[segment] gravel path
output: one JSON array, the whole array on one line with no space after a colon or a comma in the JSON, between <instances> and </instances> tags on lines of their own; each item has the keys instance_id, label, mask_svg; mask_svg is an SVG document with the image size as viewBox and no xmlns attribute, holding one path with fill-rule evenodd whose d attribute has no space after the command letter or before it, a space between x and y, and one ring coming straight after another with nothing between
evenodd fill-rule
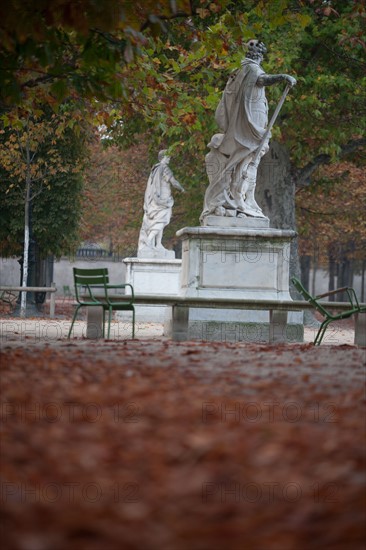
<instances>
[{"instance_id":1,"label":"gravel path","mask_svg":"<svg viewBox=\"0 0 366 550\"><path fill-rule=\"evenodd\" d=\"M37 344L59 345L66 339L70 325L69 320L35 318L31 319L9 318L0 319L0 340L1 346L8 345L18 345L27 344L27 346ZM328 328L322 345L333 346L346 345L353 345L354 339L354 331L350 323L340 323L332 325ZM138 339L166 339L163 334L164 330L163 324L151 323L136 323L135 337ZM131 325L127 322L113 322L111 326L111 340L123 340L130 339L131 335ZM86 321L77 321L74 326L74 335L77 340L82 339L86 332ZM304 343L309 343L314 340L317 330L316 328L305 327L304 334Z\"/></svg>"}]
</instances>

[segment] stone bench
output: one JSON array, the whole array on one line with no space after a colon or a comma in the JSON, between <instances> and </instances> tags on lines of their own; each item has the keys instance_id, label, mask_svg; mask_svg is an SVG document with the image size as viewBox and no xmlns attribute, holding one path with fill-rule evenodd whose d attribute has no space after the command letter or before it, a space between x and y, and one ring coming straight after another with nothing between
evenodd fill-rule
<instances>
[{"instance_id":1,"label":"stone bench","mask_svg":"<svg viewBox=\"0 0 366 550\"><path fill-rule=\"evenodd\" d=\"M50 292L50 317L54 319L55 313L55 294L57 289L53 282L51 287L39 287L25 286L27 287L19 286L0 286L0 293L6 292L10 293L17 292Z\"/></svg>"},{"instance_id":2,"label":"stone bench","mask_svg":"<svg viewBox=\"0 0 366 550\"><path fill-rule=\"evenodd\" d=\"M151 305L155 304L168 306L172 308L171 322L166 325L166 335L177 341L183 341L188 340L189 308L202 308L252 310L260 310L269 311L270 319L269 342L273 343L286 341L287 312L292 311L299 311L310 310L314 311L314 307L308 302L300 300L285 300L281 301L271 300L256 300L252 299L240 300L220 298L210 299L200 297L192 298L177 296L137 295L135 299L135 304ZM87 338L100 338L102 334L102 313L101 308L88 308L87 321ZM355 345L366 346L366 313L354 315L355 321ZM349 304L344 302L320 302L329 309L340 311L349 309ZM365 303L360 305L366 307Z\"/></svg>"}]
</instances>

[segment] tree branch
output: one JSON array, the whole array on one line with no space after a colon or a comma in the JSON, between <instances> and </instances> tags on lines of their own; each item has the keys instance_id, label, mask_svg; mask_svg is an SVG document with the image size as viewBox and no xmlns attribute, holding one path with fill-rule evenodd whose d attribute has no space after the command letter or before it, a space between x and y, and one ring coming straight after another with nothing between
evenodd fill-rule
<instances>
[{"instance_id":1,"label":"tree branch","mask_svg":"<svg viewBox=\"0 0 366 550\"><path fill-rule=\"evenodd\" d=\"M38 191L34 192L30 197L29 200L30 202L34 200L34 198L35 198L43 192L44 188L43 182ZM39 179L38 177L37 179ZM33 181L35 181L34 179Z\"/></svg>"},{"instance_id":2,"label":"tree branch","mask_svg":"<svg viewBox=\"0 0 366 550\"><path fill-rule=\"evenodd\" d=\"M21 84L21 89L27 88L31 88L35 87L39 84L44 83L51 81L55 78L54 75L52 75L46 74L46 75L33 79L32 79Z\"/></svg>"},{"instance_id":3,"label":"tree branch","mask_svg":"<svg viewBox=\"0 0 366 550\"><path fill-rule=\"evenodd\" d=\"M325 164L329 164L331 157L327 154L319 154L302 168L298 170L295 176L296 188L302 188L310 185L310 178L314 171L321 165Z\"/></svg>"},{"instance_id":4,"label":"tree branch","mask_svg":"<svg viewBox=\"0 0 366 550\"><path fill-rule=\"evenodd\" d=\"M341 156L344 156L350 153L354 152L358 149L366 145L366 138L362 138L355 140L351 140L346 144L341 147Z\"/></svg>"},{"instance_id":5,"label":"tree branch","mask_svg":"<svg viewBox=\"0 0 366 550\"><path fill-rule=\"evenodd\" d=\"M167 16L163 15L158 15L150 14L148 20L141 25L140 30L142 32L148 28L151 24L159 21L170 20L183 17L189 17L196 14L195 9L192 4L192 1L190 1L190 8L189 13L183 12L176 9L174 0L170 1L171 6L172 14Z\"/></svg>"},{"instance_id":6,"label":"tree branch","mask_svg":"<svg viewBox=\"0 0 366 550\"><path fill-rule=\"evenodd\" d=\"M296 188L299 189L306 187L311 183L310 179L313 173L319 165L330 164L331 156L327 154L319 154L302 168L297 171L295 178ZM341 150L339 156L341 158L348 154L354 152L365 145L366 145L366 138L361 138L359 139L351 140L341 147Z\"/></svg>"}]
</instances>

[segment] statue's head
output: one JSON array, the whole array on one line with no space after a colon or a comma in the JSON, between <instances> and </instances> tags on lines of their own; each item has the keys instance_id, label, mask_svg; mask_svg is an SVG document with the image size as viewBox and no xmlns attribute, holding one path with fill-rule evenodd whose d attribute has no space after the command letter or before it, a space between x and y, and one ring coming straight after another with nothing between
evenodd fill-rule
<instances>
[{"instance_id":1,"label":"statue's head","mask_svg":"<svg viewBox=\"0 0 366 550\"><path fill-rule=\"evenodd\" d=\"M247 52L246 57L257 61L262 61L262 60L264 56L267 51L266 47L264 43L260 41L255 39L250 39L246 45L247 47Z\"/></svg>"},{"instance_id":2,"label":"statue's head","mask_svg":"<svg viewBox=\"0 0 366 550\"><path fill-rule=\"evenodd\" d=\"M170 160L170 158L167 153L167 150L160 150L158 154L158 158L159 162L163 161L164 158L165 162L169 162Z\"/></svg>"}]
</instances>

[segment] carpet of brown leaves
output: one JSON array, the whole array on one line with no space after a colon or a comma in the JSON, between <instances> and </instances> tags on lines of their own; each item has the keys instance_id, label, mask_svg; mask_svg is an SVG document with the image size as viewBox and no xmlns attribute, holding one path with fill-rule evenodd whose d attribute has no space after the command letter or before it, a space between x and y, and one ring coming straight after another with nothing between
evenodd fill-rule
<instances>
[{"instance_id":1,"label":"carpet of brown leaves","mask_svg":"<svg viewBox=\"0 0 366 550\"><path fill-rule=\"evenodd\" d=\"M3 346L1 354L2 416L1 481L3 515L2 524L3 548L25 550L224 550L291 550L364 548L365 492L364 350L351 346L322 346L316 349L310 344L274 345L133 340L97 342L74 341L41 346Z\"/></svg>"}]
</instances>

